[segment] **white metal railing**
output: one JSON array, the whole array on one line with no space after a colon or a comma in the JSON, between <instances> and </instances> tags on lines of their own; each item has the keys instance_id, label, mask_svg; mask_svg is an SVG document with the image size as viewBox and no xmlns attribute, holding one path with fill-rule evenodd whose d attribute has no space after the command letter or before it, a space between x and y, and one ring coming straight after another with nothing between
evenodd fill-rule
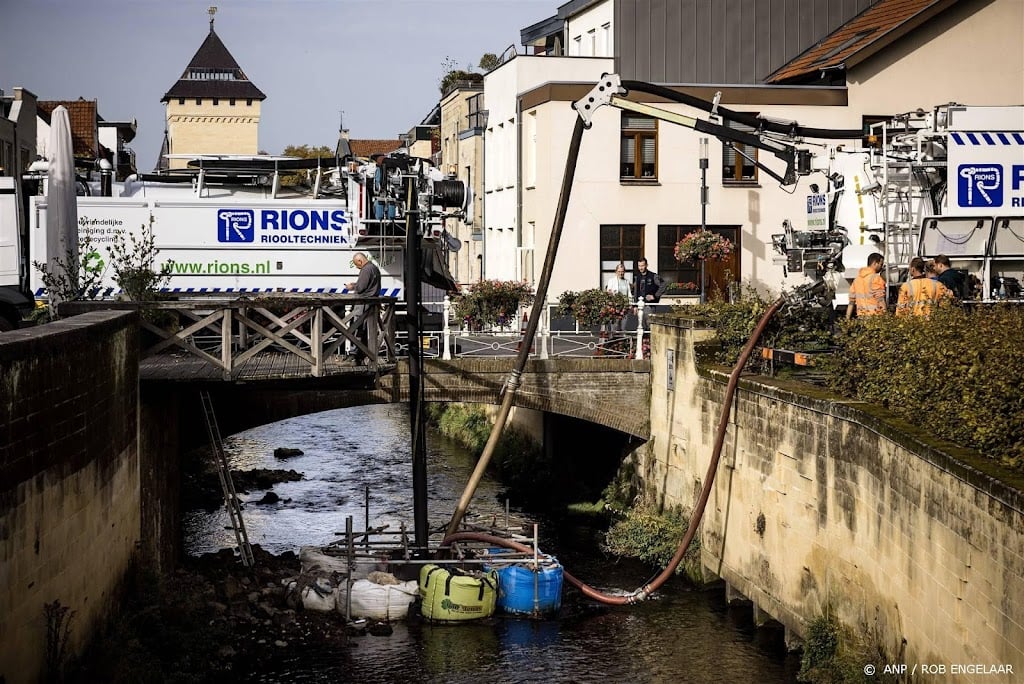
<instances>
[{"instance_id":1,"label":"white metal railing","mask_svg":"<svg viewBox=\"0 0 1024 684\"><path fill-rule=\"evenodd\" d=\"M606 330L596 335L589 329L583 329L573 320L571 328L554 330L552 326L553 312L558 306L557 302L545 302L534 342L529 353L532 358L544 359L562 357L610 357L643 359L645 355L645 340L649 341L649 333L643 326L645 303L639 299L636 304L636 330ZM523 340L528 308L522 308L516 313L520 328L508 327L486 330L470 330L462 326L452 327L452 303L447 295L443 301L425 304L429 309L441 311L442 330L421 333L424 354L429 357L438 357L446 360L476 356L514 356L518 354ZM399 351L405 350L408 336L399 330L396 335L396 344Z\"/></svg>"}]
</instances>

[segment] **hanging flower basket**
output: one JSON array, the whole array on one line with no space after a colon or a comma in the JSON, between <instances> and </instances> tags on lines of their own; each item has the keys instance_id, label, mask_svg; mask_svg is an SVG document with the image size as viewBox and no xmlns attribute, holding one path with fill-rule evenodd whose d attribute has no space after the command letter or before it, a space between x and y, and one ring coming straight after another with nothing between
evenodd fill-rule
<instances>
[{"instance_id":1,"label":"hanging flower basket","mask_svg":"<svg viewBox=\"0 0 1024 684\"><path fill-rule=\"evenodd\" d=\"M559 296L557 314L564 316L569 315L583 327L590 327L618 322L625 316L630 307L629 297L620 293L612 293L600 288L595 288L578 292L568 291L564 292Z\"/></svg>"},{"instance_id":2,"label":"hanging flower basket","mask_svg":"<svg viewBox=\"0 0 1024 684\"><path fill-rule=\"evenodd\" d=\"M697 230L689 233L676 243L674 250L675 259L680 262L711 261L725 261L734 250L734 245L730 240L709 230Z\"/></svg>"}]
</instances>

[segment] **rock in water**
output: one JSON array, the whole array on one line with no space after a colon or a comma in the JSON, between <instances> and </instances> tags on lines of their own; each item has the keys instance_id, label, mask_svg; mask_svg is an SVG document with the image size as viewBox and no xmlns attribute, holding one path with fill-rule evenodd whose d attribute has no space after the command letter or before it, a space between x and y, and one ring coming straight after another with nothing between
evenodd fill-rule
<instances>
[{"instance_id":1,"label":"rock in water","mask_svg":"<svg viewBox=\"0 0 1024 684\"><path fill-rule=\"evenodd\" d=\"M271 491L272 492L266 492L262 499L261 499L255 503L259 504L271 504L278 503L280 499L279 495Z\"/></svg>"},{"instance_id":2,"label":"rock in water","mask_svg":"<svg viewBox=\"0 0 1024 684\"><path fill-rule=\"evenodd\" d=\"M275 458L284 459L303 455L304 453L301 449L282 447L275 448L274 453Z\"/></svg>"}]
</instances>

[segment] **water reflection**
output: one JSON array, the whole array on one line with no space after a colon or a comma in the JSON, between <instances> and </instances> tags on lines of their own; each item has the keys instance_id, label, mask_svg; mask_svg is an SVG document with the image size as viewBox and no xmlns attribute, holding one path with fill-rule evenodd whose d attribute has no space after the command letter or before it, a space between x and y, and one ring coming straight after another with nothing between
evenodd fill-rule
<instances>
[{"instance_id":1,"label":"water reflection","mask_svg":"<svg viewBox=\"0 0 1024 684\"><path fill-rule=\"evenodd\" d=\"M794 681L799 662L781 649L781 633L754 629L748 609L726 607L721 592L696 590L680 580L672 580L651 600L627 609L596 606L568 589L558 618L541 621L497 617L472 624L434 625L414 621L397 623L390 637L353 636L344 647L331 651L291 647L271 671L251 674L253 682L442 682L458 684L557 682L673 682L778 683ZM225 439L225 449L234 468L290 468L306 474L303 481L274 486L284 502L269 506L247 505L244 514L251 541L275 553L334 541L350 515L357 529L363 528L365 486L371 487L370 524L397 527L403 520L412 525L412 491L407 409L403 406L385 405L329 411L257 428ZM598 552L598 535L586 529L542 522L543 549L557 555L571 572L593 585L632 591L650 577L651 569L636 563L609 561ZM428 439L429 520L435 530L446 523L474 466L474 457L432 433ZM188 513L186 547L192 554L213 551L235 544L224 511L195 511ZM484 478L471 510L501 520L504 510L498 483ZM300 447L305 455L284 461L273 459L274 447ZM243 498L255 502L264 493L255 491Z\"/></svg>"}]
</instances>

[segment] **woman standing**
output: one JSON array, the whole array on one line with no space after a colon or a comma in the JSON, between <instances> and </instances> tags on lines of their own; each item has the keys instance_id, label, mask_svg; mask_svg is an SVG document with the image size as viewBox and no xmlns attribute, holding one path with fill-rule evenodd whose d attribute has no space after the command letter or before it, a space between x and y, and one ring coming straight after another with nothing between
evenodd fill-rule
<instances>
[{"instance_id":1,"label":"woman standing","mask_svg":"<svg viewBox=\"0 0 1024 684\"><path fill-rule=\"evenodd\" d=\"M625 276L625 269L624 264L620 262L615 269L615 274L608 281L606 285L606 290L611 293L617 293L625 295L629 302L633 302L632 286ZM612 324L608 324L609 332L615 330L622 330L624 319L620 319L617 323Z\"/></svg>"}]
</instances>

